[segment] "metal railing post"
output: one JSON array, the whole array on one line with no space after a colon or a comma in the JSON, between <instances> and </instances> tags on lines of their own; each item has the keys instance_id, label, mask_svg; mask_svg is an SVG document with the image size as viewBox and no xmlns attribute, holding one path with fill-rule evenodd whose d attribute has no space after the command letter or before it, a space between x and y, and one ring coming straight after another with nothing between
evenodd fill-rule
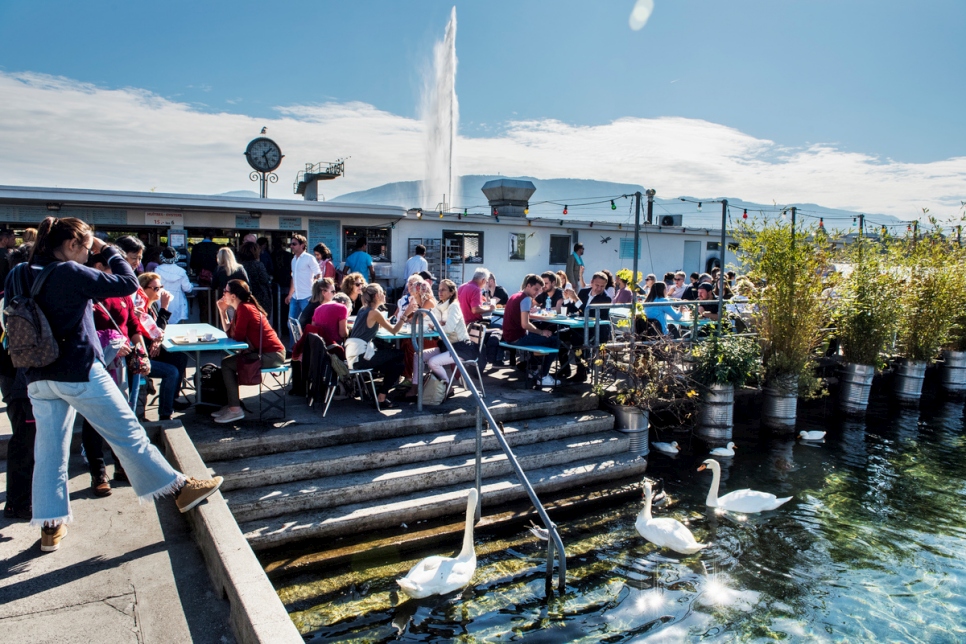
<instances>
[{"instance_id":1,"label":"metal railing post","mask_svg":"<svg viewBox=\"0 0 966 644\"><path fill-rule=\"evenodd\" d=\"M482 503L482 434L483 428L482 417L482 413L479 407L476 408L476 452L475 475L475 484L479 500L476 507L475 521L479 522L482 515L481 509Z\"/></svg>"},{"instance_id":2,"label":"metal railing post","mask_svg":"<svg viewBox=\"0 0 966 644\"><path fill-rule=\"evenodd\" d=\"M423 386L422 369L423 365L422 354L422 348L424 339L423 316L417 315L414 320L417 326L417 338L410 341L414 343L414 367L413 371L417 381L417 412L423 412L423 403L422 399L423 393ZM453 355L456 355L454 351Z\"/></svg>"}]
</instances>

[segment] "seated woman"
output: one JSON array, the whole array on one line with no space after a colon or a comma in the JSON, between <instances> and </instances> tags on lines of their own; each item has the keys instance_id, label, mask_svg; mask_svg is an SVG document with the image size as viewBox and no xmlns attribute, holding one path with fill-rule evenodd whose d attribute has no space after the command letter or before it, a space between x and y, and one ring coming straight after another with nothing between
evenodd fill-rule
<instances>
[{"instance_id":1,"label":"seated woman","mask_svg":"<svg viewBox=\"0 0 966 644\"><path fill-rule=\"evenodd\" d=\"M161 383L158 402L158 410L159 420L170 420L175 406L175 399L180 389L188 357L184 353L171 354L161 347L163 337L149 342L148 350L150 358L151 370L149 377L161 379ZM139 276L139 283L146 297L146 313L152 318L159 329L164 330L171 315L168 308L172 300L172 294L163 289L162 281L158 273L146 272ZM191 405L183 402L177 409L183 410Z\"/></svg>"},{"instance_id":2,"label":"seated woman","mask_svg":"<svg viewBox=\"0 0 966 644\"><path fill-rule=\"evenodd\" d=\"M330 278L319 278L313 284L309 303L299 316L298 320L300 325L303 330L311 323L315 310L322 304L330 301L335 292L335 288L334 281Z\"/></svg>"},{"instance_id":3,"label":"seated woman","mask_svg":"<svg viewBox=\"0 0 966 644\"><path fill-rule=\"evenodd\" d=\"M369 284L362 292L363 307L357 316L346 344L346 352L347 362L350 369L370 369L381 375L383 379L377 390L377 395L380 406L392 407L386 400L386 396L398 381L403 369L403 351L380 344L378 349L374 341L380 326L395 335L405 323L402 316L393 326L379 308L386 300L382 287L377 284Z\"/></svg>"},{"instance_id":4,"label":"seated woman","mask_svg":"<svg viewBox=\"0 0 966 644\"><path fill-rule=\"evenodd\" d=\"M351 302L348 296L343 293L338 293L333 296L331 301L322 304L315 310L310 325L316 327L327 345L336 344L341 344L348 336L347 319Z\"/></svg>"},{"instance_id":5,"label":"seated woman","mask_svg":"<svg viewBox=\"0 0 966 644\"><path fill-rule=\"evenodd\" d=\"M238 341L247 341L249 349L256 352L261 350L261 368L278 367L285 363L285 348L270 325L265 311L251 293L248 284L240 280L233 279L228 281L223 294L217 303L222 325L229 337ZM224 358L222 362L222 375L227 389L228 405L211 414L217 423L228 423L243 420L245 416L240 404L237 370L238 355ZM236 310L233 319L229 322L228 313L229 308Z\"/></svg>"},{"instance_id":6,"label":"seated woman","mask_svg":"<svg viewBox=\"0 0 966 644\"><path fill-rule=\"evenodd\" d=\"M434 312L437 318L443 326L443 330L461 359L474 359L477 348L470 340L457 296L457 288L454 282L448 279L443 279L440 283L438 288L440 300ZM455 363L451 353L440 342L436 348L424 350L422 355L425 362L434 375L441 380L446 381L448 376L444 367Z\"/></svg>"},{"instance_id":7,"label":"seated woman","mask_svg":"<svg viewBox=\"0 0 966 644\"><path fill-rule=\"evenodd\" d=\"M361 293L367 284L364 276L360 273L350 273L344 277L341 286L342 292L346 294L352 302L350 311L350 315L357 315L363 304Z\"/></svg>"},{"instance_id":8,"label":"seated woman","mask_svg":"<svg viewBox=\"0 0 966 644\"><path fill-rule=\"evenodd\" d=\"M403 312L397 315L397 319L401 319L406 322L411 321L415 311L419 308L433 310L438 306L430 285L419 274L408 277L406 289L409 295L407 307ZM414 376L415 367L414 363L416 350L412 342L403 342L404 366L403 377L411 381ZM424 345L420 350L426 349L426 344L435 344L434 340L425 340Z\"/></svg>"},{"instance_id":9,"label":"seated woman","mask_svg":"<svg viewBox=\"0 0 966 644\"><path fill-rule=\"evenodd\" d=\"M670 318L679 322L682 318L682 314L671 306L669 300L665 297L666 289L664 282L655 282L651 287L644 302L668 302L667 306L649 306L644 309L647 319L656 322L660 327L662 334L666 335L668 332L667 319Z\"/></svg>"}]
</instances>

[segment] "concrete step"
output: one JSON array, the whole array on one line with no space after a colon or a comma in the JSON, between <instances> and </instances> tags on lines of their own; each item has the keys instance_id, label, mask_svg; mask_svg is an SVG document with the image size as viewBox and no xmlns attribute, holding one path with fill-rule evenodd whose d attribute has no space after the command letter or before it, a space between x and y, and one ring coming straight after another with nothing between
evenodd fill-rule
<instances>
[{"instance_id":1,"label":"concrete step","mask_svg":"<svg viewBox=\"0 0 966 644\"><path fill-rule=\"evenodd\" d=\"M421 434L427 432L451 430L475 426L475 405L467 403L435 413L430 409L418 414L413 406L380 414L377 420L348 425L337 421L339 417L330 412L330 418L320 420L318 424L291 423L263 431L238 430L233 427L216 425L212 422L193 428L189 433L203 459L210 465L218 461L322 447ZM598 409L598 397L588 392L582 395L545 393L538 397L527 396L525 391L516 399L507 396L502 399L487 398L487 402L495 420L505 422L593 410Z\"/></svg>"},{"instance_id":2,"label":"concrete step","mask_svg":"<svg viewBox=\"0 0 966 644\"><path fill-rule=\"evenodd\" d=\"M414 525L417 521L465 512L467 483L462 483L423 491L416 491L386 499L379 503L362 503L314 511L287 514L267 519L260 519L240 523L240 528L253 549L266 549L305 539L327 538L398 526L403 523ZM538 495L643 474L647 465L647 460L629 453L624 453L606 458L591 458L526 472L527 476ZM482 491L483 507L510 502L525 497L526 492L513 475L484 479Z\"/></svg>"},{"instance_id":3,"label":"concrete step","mask_svg":"<svg viewBox=\"0 0 966 644\"><path fill-rule=\"evenodd\" d=\"M436 431L419 435L395 436L391 438L266 455L208 464L224 478L223 491L244 488L259 487L326 476L336 476L359 471L377 469L474 453L476 449L476 429L473 427L447 431ZM614 417L608 412L593 410L571 414L564 414L515 422L504 426L505 436L511 447L613 429ZM498 441L488 428L483 434L483 451L499 450Z\"/></svg>"},{"instance_id":4,"label":"concrete step","mask_svg":"<svg viewBox=\"0 0 966 644\"><path fill-rule=\"evenodd\" d=\"M223 492L230 509L238 522L244 522L267 517L365 502L413 491L430 489L463 483L472 485L475 480L475 454L466 454L435 461L356 472L350 474ZM619 432L605 431L592 434L521 445L513 450L524 472L584 459L602 459L628 450L630 440ZM502 450L484 452L481 469L483 478L487 479L512 474L511 465Z\"/></svg>"}]
</instances>

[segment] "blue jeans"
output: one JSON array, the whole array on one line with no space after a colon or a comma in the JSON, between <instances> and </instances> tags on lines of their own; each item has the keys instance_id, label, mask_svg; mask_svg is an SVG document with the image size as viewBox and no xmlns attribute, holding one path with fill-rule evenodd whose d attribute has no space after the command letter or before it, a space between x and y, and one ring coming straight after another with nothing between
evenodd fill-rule
<instances>
[{"instance_id":1,"label":"blue jeans","mask_svg":"<svg viewBox=\"0 0 966 644\"><path fill-rule=\"evenodd\" d=\"M511 343L520 346L537 346L555 348L559 348L559 338L556 334L549 337L527 331L525 336ZM551 367L555 358L554 354L543 356L542 366L537 376L541 378L549 375Z\"/></svg>"},{"instance_id":2,"label":"blue jeans","mask_svg":"<svg viewBox=\"0 0 966 644\"><path fill-rule=\"evenodd\" d=\"M160 378L159 405L158 413L160 417L169 416L173 413L173 405L180 383L180 372L176 366L156 360L152 360L150 377L155 378Z\"/></svg>"},{"instance_id":3,"label":"blue jeans","mask_svg":"<svg viewBox=\"0 0 966 644\"><path fill-rule=\"evenodd\" d=\"M33 514L32 525L72 520L68 486L68 462L70 442L76 413L80 412L109 444L122 463L134 490L141 501L147 501L176 491L184 484L185 476L173 469L151 442L122 394L101 363L96 361L89 372L89 382L62 382L46 380L29 383L28 390L36 421L35 462L32 489Z\"/></svg>"},{"instance_id":4,"label":"blue jeans","mask_svg":"<svg viewBox=\"0 0 966 644\"><path fill-rule=\"evenodd\" d=\"M289 307L289 318L292 319L298 320L301 313L309 305L309 298L301 299L295 299L294 297L290 300Z\"/></svg>"}]
</instances>

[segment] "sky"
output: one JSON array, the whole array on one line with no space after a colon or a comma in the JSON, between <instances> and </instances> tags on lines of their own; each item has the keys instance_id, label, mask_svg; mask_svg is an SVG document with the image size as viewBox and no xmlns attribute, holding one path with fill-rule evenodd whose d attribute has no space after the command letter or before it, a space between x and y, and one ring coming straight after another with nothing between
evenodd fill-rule
<instances>
[{"instance_id":1,"label":"sky","mask_svg":"<svg viewBox=\"0 0 966 644\"><path fill-rule=\"evenodd\" d=\"M422 1L204 2L37 1L0 3L0 183L199 193L254 189L242 151L264 125L287 156L269 196L296 198L290 186L305 163L348 157L345 176L321 188L331 196L393 181L421 179L425 165L420 100L435 41L441 38L453 4L457 9L457 88L460 110L457 162L460 173L573 177L628 182L655 188L661 196L730 197L765 203L801 202L914 218L924 209L948 221L959 216L966 197L965 40L966 3L960 0L896 1L653 0L653 13L639 31L628 24L636 0ZM479 195L457 195L452 202L478 203Z\"/></svg>"}]
</instances>

